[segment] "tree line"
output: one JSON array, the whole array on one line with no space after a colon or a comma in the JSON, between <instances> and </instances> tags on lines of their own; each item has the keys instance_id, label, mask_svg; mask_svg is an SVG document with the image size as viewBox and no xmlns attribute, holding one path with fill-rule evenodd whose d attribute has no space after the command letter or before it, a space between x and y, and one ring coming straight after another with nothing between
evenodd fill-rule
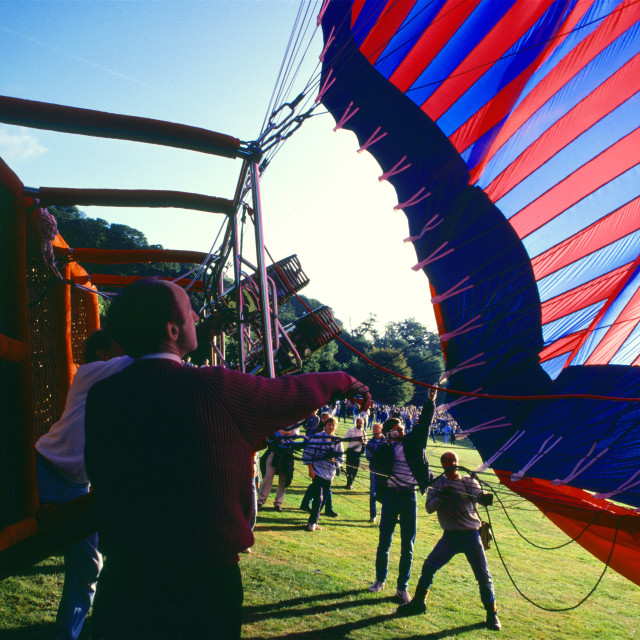
<instances>
[{"instance_id":1,"label":"tree line","mask_svg":"<svg viewBox=\"0 0 640 640\"><path fill-rule=\"evenodd\" d=\"M368 319L349 332L339 319L335 319L342 328L341 341L335 340L315 353L303 363L303 372L344 370L369 386L375 400L393 405L422 404L426 401L427 389L395 377L368 363L349 349L349 345L378 365L407 377L431 384L436 383L444 368L443 355L437 334L430 331L414 318L388 323L380 330L375 315L371 314ZM163 249L162 245L151 245L143 232L128 226L89 217L76 207L49 207L49 211L56 217L59 231L70 247L108 249ZM176 278L191 267L175 263L111 265L82 264L88 272L121 275L157 276ZM295 297L279 309L279 319L285 326L307 313L305 306ZM298 294L312 310L324 304L320 301ZM203 303L202 295L194 294L194 302L199 309ZM210 354L198 351L194 356L194 361L202 360ZM230 336L230 348L233 352L234 338Z\"/></svg>"}]
</instances>

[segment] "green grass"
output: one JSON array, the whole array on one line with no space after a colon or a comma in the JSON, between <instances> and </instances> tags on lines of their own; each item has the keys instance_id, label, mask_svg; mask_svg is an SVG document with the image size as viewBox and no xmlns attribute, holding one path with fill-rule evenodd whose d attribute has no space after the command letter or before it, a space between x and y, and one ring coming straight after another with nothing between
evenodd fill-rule
<instances>
[{"instance_id":1,"label":"green grass","mask_svg":"<svg viewBox=\"0 0 640 640\"><path fill-rule=\"evenodd\" d=\"M243 638L359 638L429 638L441 640L454 637L466 640L498 637L522 640L557 640L574 639L623 640L640 637L640 588L609 569L594 594L578 609L561 613L544 611L528 603L514 589L494 547L487 553L495 584L503 631L499 634L483 629L484 613L479 598L477 585L464 557L458 556L438 573L428 601L428 614L420 617L397 619L393 614L397 606L393 598L397 573L399 540L393 541L387 590L375 595L366 591L375 578L374 565L378 528L368 522L368 474L361 468L352 492L345 489L344 475L334 481L334 508L341 513L339 519L321 518L322 531L311 533L305 531L306 515L297 508L308 481L305 468L298 463L293 483L287 493L282 514L272 510L272 497L259 516L253 553L241 556L245 595ZM575 543L553 552L532 548L514 531L497 504L491 510L494 531L507 566L521 590L534 601L550 609L574 605L588 593L598 579L604 566ZM0 583L0 640L38 640L50 637L63 576L61 560L54 557L27 572ZM509 513L519 528L539 544L554 546L568 539L536 510L515 496L508 498ZM435 515L430 516L420 507L410 591L414 590L423 560L441 534ZM474 467L480 462L475 451L459 444L455 448L465 466ZM430 446L430 457L435 471L444 445ZM491 475L482 476L496 487ZM88 630L82 635L83 640L91 639ZM500 490L500 497L513 495ZM341 423L339 433L349 426Z\"/></svg>"}]
</instances>

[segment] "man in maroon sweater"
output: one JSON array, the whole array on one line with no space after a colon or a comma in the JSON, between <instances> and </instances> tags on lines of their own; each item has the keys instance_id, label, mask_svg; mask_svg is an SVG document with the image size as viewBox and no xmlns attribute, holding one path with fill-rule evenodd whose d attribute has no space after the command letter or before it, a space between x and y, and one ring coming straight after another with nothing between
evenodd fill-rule
<instances>
[{"instance_id":1,"label":"man in maroon sweater","mask_svg":"<svg viewBox=\"0 0 640 640\"><path fill-rule=\"evenodd\" d=\"M331 399L369 391L344 372L311 374L270 379L255 377L219 367L193 368L183 366L180 360L197 346L194 323L197 318L184 291L174 284L156 280L142 280L129 287L112 303L106 319L115 339L135 362L127 369L95 385L89 393L86 412L86 466L95 494L97 523L101 550L108 556L94 602L94 638L106 640L240 638L242 585L237 552L254 545L250 527L252 454L256 444L279 429L295 423Z\"/></svg>"}]
</instances>

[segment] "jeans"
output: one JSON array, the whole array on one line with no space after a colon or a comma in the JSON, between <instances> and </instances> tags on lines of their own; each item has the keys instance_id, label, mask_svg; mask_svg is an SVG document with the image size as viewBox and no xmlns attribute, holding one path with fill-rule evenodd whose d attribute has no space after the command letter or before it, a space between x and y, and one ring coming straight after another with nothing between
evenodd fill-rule
<instances>
[{"instance_id":1,"label":"jeans","mask_svg":"<svg viewBox=\"0 0 640 640\"><path fill-rule=\"evenodd\" d=\"M323 501L323 505L325 509L325 514L333 512L331 484L327 491L323 493L324 496ZM313 491L314 493L313 482L307 488L301 502L301 508L306 507L304 506L311 508L311 502L313 498Z\"/></svg>"},{"instance_id":2,"label":"jeans","mask_svg":"<svg viewBox=\"0 0 640 640\"><path fill-rule=\"evenodd\" d=\"M492 610L495 602L495 593L492 578L489 571L485 554L478 530L465 530L463 531L444 531L443 535L427 558L424 562L421 576L418 582L418 586L427 589L431 587L435 573L446 564L458 553L464 553L472 569L479 586L482 603L487 610Z\"/></svg>"},{"instance_id":3,"label":"jeans","mask_svg":"<svg viewBox=\"0 0 640 640\"><path fill-rule=\"evenodd\" d=\"M312 499L311 512L309 516L308 524L317 524L319 519L320 512L330 491L331 481L316 475L313 479L311 486L312 488Z\"/></svg>"},{"instance_id":4,"label":"jeans","mask_svg":"<svg viewBox=\"0 0 640 640\"><path fill-rule=\"evenodd\" d=\"M102 557L98 549L98 538L96 533L68 547L64 554L65 576L62 594L56 617L56 640L77 640L94 597L96 585L102 566ZM36 460L40 503L59 504L87 494L90 489L87 484L73 482L43 457L37 453Z\"/></svg>"},{"instance_id":5,"label":"jeans","mask_svg":"<svg viewBox=\"0 0 640 640\"><path fill-rule=\"evenodd\" d=\"M377 474L370 472L370 496L369 505L370 515L370 519L376 518L377 514L377 504L375 499L375 495L377 490Z\"/></svg>"},{"instance_id":6,"label":"jeans","mask_svg":"<svg viewBox=\"0 0 640 640\"><path fill-rule=\"evenodd\" d=\"M398 573L397 589L403 591L407 589L411 571L417 522L417 503L415 491L398 491L389 487L383 500L381 514L379 540L376 556L376 580L380 582L386 581L388 569L389 553L396 524L399 518L400 523L401 549Z\"/></svg>"}]
</instances>

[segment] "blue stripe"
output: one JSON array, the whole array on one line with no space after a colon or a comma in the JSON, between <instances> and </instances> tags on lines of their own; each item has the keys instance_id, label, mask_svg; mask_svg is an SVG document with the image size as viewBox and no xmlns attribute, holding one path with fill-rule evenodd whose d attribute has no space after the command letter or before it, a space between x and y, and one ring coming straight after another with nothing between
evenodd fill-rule
<instances>
[{"instance_id":1,"label":"blue stripe","mask_svg":"<svg viewBox=\"0 0 640 640\"><path fill-rule=\"evenodd\" d=\"M608 331L618 320L620 314L630 301L633 296L637 291L640 281L636 270L635 278L632 278L630 282L617 296L598 323L597 327L592 330L587 339L578 352L574 361L575 364L584 364L605 337Z\"/></svg>"},{"instance_id":2,"label":"blue stripe","mask_svg":"<svg viewBox=\"0 0 640 640\"><path fill-rule=\"evenodd\" d=\"M465 162L468 168L471 169L477 165L486 155L487 148L493 140L495 135L503 125L507 118L505 117L484 134L473 144L461 153L461 157ZM474 185L479 186L483 179L486 168Z\"/></svg>"},{"instance_id":3,"label":"blue stripe","mask_svg":"<svg viewBox=\"0 0 640 640\"><path fill-rule=\"evenodd\" d=\"M413 85L405 93L411 100L419 106L436 91L439 87L498 22L517 0L505 0L498 3L481 3L460 27L429 65L421 74ZM472 112L473 114L481 107L483 103L476 103ZM446 136L451 133L443 129Z\"/></svg>"},{"instance_id":4,"label":"blue stripe","mask_svg":"<svg viewBox=\"0 0 640 640\"><path fill-rule=\"evenodd\" d=\"M571 353L567 353L547 361L540 363L545 372L549 375L552 380L555 380L561 372L570 354Z\"/></svg>"},{"instance_id":5,"label":"blue stripe","mask_svg":"<svg viewBox=\"0 0 640 640\"><path fill-rule=\"evenodd\" d=\"M399 29L389 42L373 67L386 78L390 78L403 61L422 34L448 0L435 0L431 2L420 2L416 4Z\"/></svg>"},{"instance_id":6,"label":"blue stripe","mask_svg":"<svg viewBox=\"0 0 640 640\"><path fill-rule=\"evenodd\" d=\"M386 0L366 0L366 1L360 12L356 21L351 30L356 43L359 47L369 34L379 17L386 4ZM351 12L349 12L345 19L351 19Z\"/></svg>"},{"instance_id":7,"label":"blue stripe","mask_svg":"<svg viewBox=\"0 0 640 640\"><path fill-rule=\"evenodd\" d=\"M615 365L631 365L637 358L640 351L640 324L638 324L625 341L618 351L610 360L610 364Z\"/></svg>"},{"instance_id":8,"label":"blue stripe","mask_svg":"<svg viewBox=\"0 0 640 640\"><path fill-rule=\"evenodd\" d=\"M532 259L544 253L566 239L571 237L577 233L633 200L638 196L638 185L640 181L640 167L638 165L584 198L544 225L524 238L523 243L527 251Z\"/></svg>"},{"instance_id":9,"label":"blue stripe","mask_svg":"<svg viewBox=\"0 0 640 640\"><path fill-rule=\"evenodd\" d=\"M519 128L494 156L485 169L478 185L485 188L506 168L558 121L615 73L638 53L638 33L634 42L621 42L629 39L622 36L608 47L552 97ZM637 113L626 124L626 129L631 131L633 123L637 122ZM536 194L541 193L540 188L550 188L547 181L532 193ZM555 183L558 177L572 172L567 169L556 175ZM602 151L604 145L601 141L598 151ZM531 185L524 190L529 193ZM599 123L591 127L595 130ZM528 197L527 202L531 201L532 197ZM579 141L579 136L573 144ZM598 154L594 148L594 155ZM607 136L604 140L612 138Z\"/></svg>"},{"instance_id":10,"label":"blue stripe","mask_svg":"<svg viewBox=\"0 0 640 640\"><path fill-rule=\"evenodd\" d=\"M544 347L566 336L581 330L588 328L590 324L604 304L604 302L600 301L588 307L581 309L542 326Z\"/></svg>"},{"instance_id":11,"label":"blue stripe","mask_svg":"<svg viewBox=\"0 0 640 640\"><path fill-rule=\"evenodd\" d=\"M613 9L610 0L601 1L596 0L576 25L570 34L563 36L562 43L554 49L553 53L541 64L527 84L514 107L518 106L527 96L545 77L553 72L554 68L586 38L602 25L601 18L606 17ZM576 2L573 2L571 10L575 8ZM567 30L563 27L562 34Z\"/></svg>"},{"instance_id":12,"label":"blue stripe","mask_svg":"<svg viewBox=\"0 0 640 640\"><path fill-rule=\"evenodd\" d=\"M449 108L436 122L446 135L450 135L462 126L497 95L500 91L517 77L534 62L544 50L544 46L535 46L545 42L557 32L558 26L565 17L565 10L561 3L554 3L528 31L505 53L505 57L497 61Z\"/></svg>"},{"instance_id":13,"label":"blue stripe","mask_svg":"<svg viewBox=\"0 0 640 640\"><path fill-rule=\"evenodd\" d=\"M633 262L638 256L638 243L640 239L640 231L636 231L619 240L604 247L538 281L538 288L541 301L544 302L574 289L598 277L614 270L622 265Z\"/></svg>"}]
</instances>

